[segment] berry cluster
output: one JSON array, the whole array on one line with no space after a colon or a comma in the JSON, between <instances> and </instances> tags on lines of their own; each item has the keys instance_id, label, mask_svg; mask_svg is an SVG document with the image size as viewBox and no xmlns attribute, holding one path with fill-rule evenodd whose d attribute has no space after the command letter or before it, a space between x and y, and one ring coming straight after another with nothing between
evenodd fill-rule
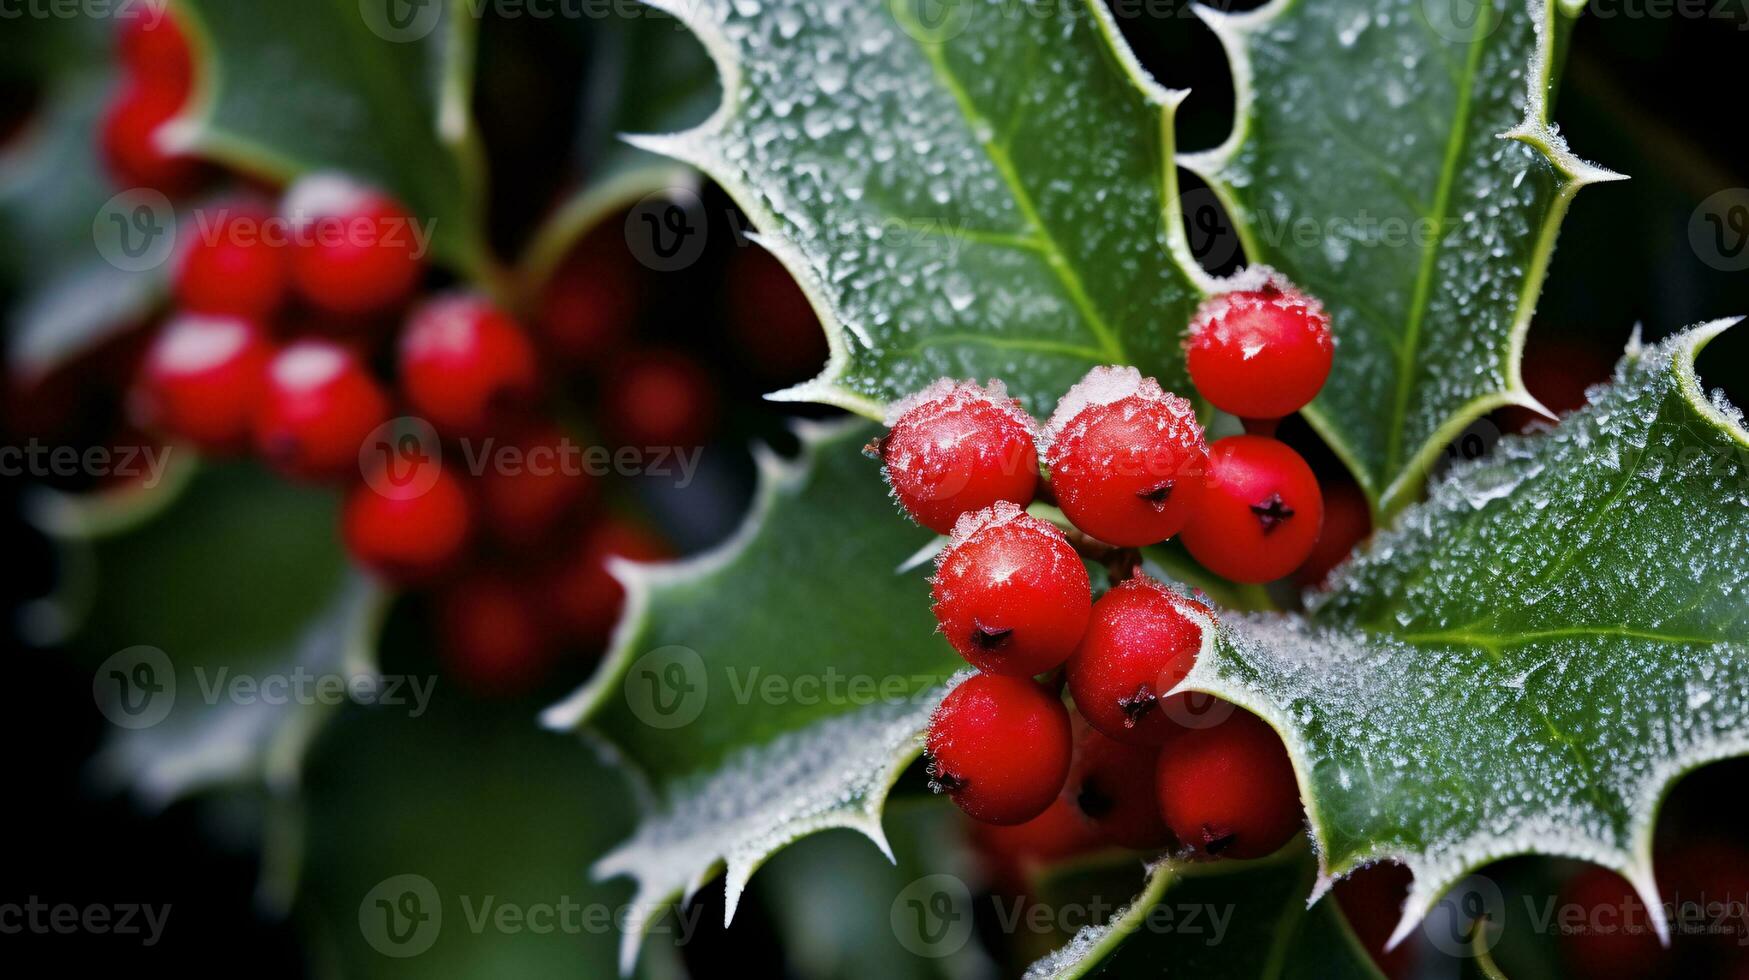
<instances>
[{"instance_id":1,"label":"berry cluster","mask_svg":"<svg viewBox=\"0 0 1749 980\"><path fill-rule=\"evenodd\" d=\"M1187 847L1205 855L1260 857L1287 842L1301 823L1296 778L1278 737L1259 719L1222 702L1200 705L1174 690L1192 668L1213 615L1205 606L1140 573L1140 548L1178 536L1192 556L1215 574L1247 584L1274 581L1305 565L1321 535L1323 496L1312 470L1292 448L1263 434L1234 435L1209 445L1192 404L1129 367L1098 367L1068 391L1045 426L1037 425L1001 386L942 380L894 407L888 434L873 445L898 502L919 524L950 535L933 580L934 612L951 646L979 671L947 695L932 720L926 744L933 784L977 820L1002 826L1049 819L1054 808L1067 808L1104 843L1133 848ZM1243 418L1254 434L1306 404L1320 389L1332 363L1328 323L1317 303L1274 275L1255 275L1255 287L1214 298L1198 310L1186 348L1193 384L1210 404ZM1113 585L1095 601L1087 559L1103 561ZM1060 508L1068 530L1024 510L1037 500ZM1058 692L1065 686L1075 714Z\"/></svg>"}]
</instances>

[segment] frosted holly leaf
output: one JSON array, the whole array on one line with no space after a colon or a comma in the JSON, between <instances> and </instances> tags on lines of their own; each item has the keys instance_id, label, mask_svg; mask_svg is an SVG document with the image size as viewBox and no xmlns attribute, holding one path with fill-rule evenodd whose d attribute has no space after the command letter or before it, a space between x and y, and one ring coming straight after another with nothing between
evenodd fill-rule
<instances>
[{"instance_id":1,"label":"frosted holly leaf","mask_svg":"<svg viewBox=\"0 0 1749 980\"><path fill-rule=\"evenodd\" d=\"M1315 862L1301 841L1261 860L1202 862L1164 859L1151 870L1144 892L1103 926L1083 928L1068 944L1030 966L1025 980L1070 980L1082 977L1158 977L1163 975L1205 978L1381 978L1333 901L1308 906L1304 898L1316 875Z\"/></svg>"},{"instance_id":2,"label":"frosted holly leaf","mask_svg":"<svg viewBox=\"0 0 1749 980\"><path fill-rule=\"evenodd\" d=\"M1203 295L1182 233L1173 160L1172 117L1180 97L1146 77L1099 2L1025 6L989 0L943 6L918 0L654 0L697 32L723 75L724 103L705 124L681 134L635 138L636 145L693 163L729 190L809 296L827 329L832 356L822 376L777 397L834 403L878 419L885 404L943 377L1001 377L1031 412L1040 414L1093 364L1131 363L1178 391L1187 387L1179 343L1190 312Z\"/></svg>"},{"instance_id":3,"label":"frosted holly leaf","mask_svg":"<svg viewBox=\"0 0 1749 980\"><path fill-rule=\"evenodd\" d=\"M646 814L633 837L599 859L597 877L632 876L640 907L660 906L690 894L726 867L729 918L750 875L769 855L798 838L836 826L860 831L886 850L879 817L890 785L923 748L919 734L962 663L935 631L924 571L907 562L933 535L899 518L871 462L860 454L874 427L861 424L802 427L802 457L793 463L759 451L760 485L748 519L734 537L711 553L672 565L614 565L628 592L622 623L603 665L589 684L543 715L550 728L587 727L636 775L645 790ZM622 948L628 970L641 933L632 929Z\"/></svg>"},{"instance_id":4,"label":"frosted holly leaf","mask_svg":"<svg viewBox=\"0 0 1749 980\"><path fill-rule=\"evenodd\" d=\"M1620 873L1659 911L1649 847L1657 806L1670 785L1693 767L1749 751L1749 440L1735 415L1708 401L1693 372L1694 354L1728 324L1721 321L1684 332L1654 347L1631 346L1608 387L1551 433L1504 439L1493 457L1459 470L1334 575L1330 591L1315 598L1307 619L1226 617L1183 685L1237 702L1264 717L1283 734L1298 772L1327 886L1334 877L1385 858L1407 864L1416 878L1396 939L1407 935L1445 889L1484 863L1517 854L1562 855L1596 862Z\"/></svg>"},{"instance_id":5,"label":"frosted holly leaf","mask_svg":"<svg viewBox=\"0 0 1749 980\"><path fill-rule=\"evenodd\" d=\"M1248 259L1275 267L1325 303L1338 344L1331 377L1306 416L1352 469L1371 500L1387 516L1415 499L1433 457L1473 419L1503 404L1538 408L1519 375L1522 344L1564 213L1579 187L1618 176L1575 157L1549 121L1547 98L1571 22L1583 3L1532 0L1277 0L1256 11L1232 14L1198 8L1225 46L1233 66L1238 105L1235 128L1223 146L1180 156L1184 165L1208 180L1230 213Z\"/></svg>"},{"instance_id":6,"label":"frosted holly leaf","mask_svg":"<svg viewBox=\"0 0 1749 980\"><path fill-rule=\"evenodd\" d=\"M483 238L483 157L471 111L478 19L456 0L405 5L398 0L372 0L335 4L262 4L248 0L188 0L178 8L193 33L200 60L196 96L164 137L190 151L284 183L311 171L338 170L392 192L429 228L434 259L482 279L491 262Z\"/></svg>"}]
</instances>

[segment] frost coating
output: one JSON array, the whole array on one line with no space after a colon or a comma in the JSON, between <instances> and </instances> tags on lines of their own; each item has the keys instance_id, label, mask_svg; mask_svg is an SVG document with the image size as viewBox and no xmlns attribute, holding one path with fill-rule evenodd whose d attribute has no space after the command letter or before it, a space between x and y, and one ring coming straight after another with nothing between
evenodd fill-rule
<instances>
[{"instance_id":1,"label":"frost coating","mask_svg":"<svg viewBox=\"0 0 1749 980\"><path fill-rule=\"evenodd\" d=\"M1127 421L1142 412L1148 412L1157 419L1157 432L1169 442L1188 452L1207 452L1194 409L1186 399L1163 389L1158 381L1129 366L1099 366L1092 369L1062 397L1040 436L1040 453L1053 465L1087 430L1094 419L1084 416L1088 409L1123 403L1122 418ZM1089 461L1090 466L1099 466L1099 461Z\"/></svg>"},{"instance_id":2,"label":"frost coating","mask_svg":"<svg viewBox=\"0 0 1749 980\"><path fill-rule=\"evenodd\" d=\"M1271 264L1324 301L1339 348L1329 382L1306 413L1386 515L1415 499L1426 465L1470 420L1497 406L1513 404L1541 410L1520 379L1522 343L1566 206L1581 186L1617 177L1568 152L1547 121L1553 52L1575 10L1558 10L1538 0L1486 0L1479 10L1468 0L1276 0L1255 11L1233 15L1197 8L1223 43L1233 67L1238 105L1234 131L1220 148L1180 157L1185 166L1207 179L1230 211L1249 260Z\"/></svg>"},{"instance_id":3,"label":"frost coating","mask_svg":"<svg viewBox=\"0 0 1749 980\"><path fill-rule=\"evenodd\" d=\"M1526 853L1565 855L1604 864L1636 884L1651 908L1658 908L1649 841L1657 804L1675 778L1704 762L1749 751L1749 451L1749 437L1705 398L1692 374L1693 353L1726 325L1715 322L1627 355L1609 388L1547 435L1505 439L1491 458L1460 469L1336 576L1307 619L1229 617L1181 687L1215 693L1261 714L1285 735L1307 800L1325 881L1382 858L1401 860L1416 878L1397 940L1408 933L1447 887L1494 858Z\"/></svg>"},{"instance_id":4,"label":"frost coating","mask_svg":"<svg viewBox=\"0 0 1749 980\"><path fill-rule=\"evenodd\" d=\"M1184 243L1172 149L1172 113L1181 95L1161 88L1141 71L1098 0L1038 6L1017 17L1004 0L978 0L955 8L972 29L936 32L913 15L910 1L769 0L759 3L657 1L701 36L724 77L724 104L708 123L684 134L635 138L636 145L693 163L722 184L753 218L763 238L801 284L825 323L833 355L823 376L778 397L830 402L879 418L886 403L942 377L1003 377L1028 409L1041 413L1092 363L1132 362L1175 382L1184 376L1175 341L1200 295L1201 274Z\"/></svg>"}]
</instances>

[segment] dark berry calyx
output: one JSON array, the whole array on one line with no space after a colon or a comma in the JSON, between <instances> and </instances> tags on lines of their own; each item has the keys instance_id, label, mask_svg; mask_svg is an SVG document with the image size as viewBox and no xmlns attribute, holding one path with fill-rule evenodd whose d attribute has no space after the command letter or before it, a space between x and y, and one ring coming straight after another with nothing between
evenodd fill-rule
<instances>
[{"instance_id":1,"label":"dark berry calyx","mask_svg":"<svg viewBox=\"0 0 1749 980\"><path fill-rule=\"evenodd\" d=\"M1170 480L1159 484L1151 488L1147 488L1137 491L1136 496L1148 504L1157 512L1163 511L1173 491L1173 484Z\"/></svg>"},{"instance_id":2,"label":"dark berry calyx","mask_svg":"<svg viewBox=\"0 0 1749 980\"><path fill-rule=\"evenodd\" d=\"M1133 694L1119 699L1118 705L1124 716L1124 727L1129 728L1133 727L1158 706L1158 697L1147 684L1139 685Z\"/></svg>"},{"instance_id":3,"label":"dark berry calyx","mask_svg":"<svg viewBox=\"0 0 1749 980\"><path fill-rule=\"evenodd\" d=\"M999 649L1006 645L1012 637L1014 632L1013 628L994 628L987 626L980 622L974 621L974 628L972 634L972 641L979 649L989 651Z\"/></svg>"},{"instance_id":4,"label":"dark berry calyx","mask_svg":"<svg viewBox=\"0 0 1749 980\"><path fill-rule=\"evenodd\" d=\"M928 785L931 791L936 794L954 794L964 789L969 784L965 778L941 768L938 762L931 760L928 766L928 771L931 777Z\"/></svg>"},{"instance_id":5,"label":"dark berry calyx","mask_svg":"<svg viewBox=\"0 0 1749 980\"><path fill-rule=\"evenodd\" d=\"M1101 819L1111 813L1115 804L1114 798L1091 780L1084 782L1076 797L1076 806L1089 818L1095 820Z\"/></svg>"},{"instance_id":6,"label":"dark berry calyx","mask_svg":"<svg viewBox=\"0 0 1749 980\"><path fill-rule=\"evenodd\" d=\"M1274 493L1259 503L1251 505L1250 509L1257 518L1265 535L1269 534L1285 521L1294 516L1295 511L1287 505L1279 493Z\"/></svg>"}]
</instances>

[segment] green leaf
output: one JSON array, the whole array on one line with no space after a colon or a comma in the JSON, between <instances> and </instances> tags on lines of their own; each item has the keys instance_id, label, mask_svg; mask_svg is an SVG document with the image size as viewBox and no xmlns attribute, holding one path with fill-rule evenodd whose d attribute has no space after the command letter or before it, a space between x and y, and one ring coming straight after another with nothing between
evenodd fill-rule
<instances>
[{"instance_id":1,"label":"green leaf","mask_svg":"<svg viewBox=\"0 0 1749 980\"><path fill-rule=\"evenodd\" d=\"M1728 324L1722 321L1682 333L1654 347L1631 346L1611 387L1549 434L1503 440L1493 457L1458 472L1336 574L1330 592L1315 599L1307 619L1229 617L1213 632L1184 687L1220 695L1261 715L1282 733L1296 766L1321 861L1320 887L1360 866L1387 858L1407 864L1416 878L1397 937L1407 934L1451 884L1489 861L1520 854L1562 855L1600 863L1633 882L1650 908L1661 909L1651 867L1651 835L1658 805L1672 782L1693 768L1749 749L1749 441L1736 410L1699 389L1692 358Z\"/></svg>"},{"instance_id":2,"label":"green leaf","mask_svg":"<svg viewBox=\"0 0 1749 980\"><path fill-rule=\"evenodd\" d=\"M402 5L399 0L327 0L318 3L262 4L249 0L183 0L203 55L197 94L177 131L191 151L285 182L310 171L334 169L356 175L396 194L418 218L431 222L435 258L478 277L490 265L482 234L483 166L471 113L474 46L477 23L464 0Z\"/></svg>"},{"instance_id":3,"label":"green leaf","mask_svg":"<svg viewBox=\"0 0 1749 980\"><path fill-rule=\"evenodd\" d=\"M1315 878L1316 865L1303 844L1296 843L1268 858L1252 861L1191 862L1166 860L1154 867L1143 894L1105 926L1085 928L1068 945L1030 967L1026 980L1061 980L1096 975L1103 977L1157 977L1164 974L1212 978L1378 978L1382 976L1354 937L1333 901L1325 900L1308 908L1303 897Z\"/></svg>"},{"instance_id":4,"label":"green leaf","mask_svg":"<svg viewBox=\"0 0 1749 980\"><path fill-rule=\"evenodd\" d=\"M349 573L334 532L335 504L329 494L292 486L244 465L206 466L157 519L92 541L61 540L75 558L66 588L83 594L73 601L89 610L72 646L94 671L93 690L112 727L95 765L108 781L131 788L144 802L157 807L209 787L253 782L281 792L295 786L300 755L317 725L345 694L336 684L368 684L375 675L374 638L382 598L374 588Z\"/></svg>"},{"instance_id":5,"label":"green leaf","mask_svg":"<svg viewBox=\"0 0 1749 980\"><path fill-rule=\"evenodd\" d=\"M1000 376L1031 411L1043 412L1094 363L1130 363L1181 391L1187 386L1178 336L1201 295L1198 270L1182 239L1171 121L1180 97L1148 79L1120 38L1107 10L1097 1L1030 7L1021 16L996 3L944 7L922 2L658 0L699 35L723 74L724 103L710 120L685 134L639 138L636 145L693 163L722 185L751 216L767 244L802 284L826 326L833 355L823 376L777 397L827 402L878 417L884 404L943 376Z\"/></svg>"},{"instance_id":6,"label":"green leaf","mask_svg":"<svg viewBox=\"0 0 1749 980\"><path fill-rule=\"evenodd\" d=\"M663 566L614 565L628 592L625 615L607 659L592 682L543 717L554 728L588 724L644 782L650 810L634 836L596 863L597 875L629 875L637 879L639 904L667 901L695 891L726 865L729 919L750 875L769 855L795 839L836 826L860 831L886 850L879 814L890 785L921 750L919 736L949 677L964 664L934 632L923 570L898 571L932 536L898 518L871 461L858 450L874 433L871 425L802 428L803 459L789 463L759 451L760 487L745 526L716 551L683 563ZM627 937L627 966L636 951L635 937Z\"/></svg>"},{"instance_id":7,"label":"green leaf","mask_svg":"<svg viewBox=\"0 0 1749 980\"><path fill-rule=\"evenodd\" d=\"M309 754L303 800L306 845L298 910L305 929L327 953L329 974L350 977L612 977L620 927L638 912L624 883L590 883L584 873L590 859L628 830L634 814L624 776L597 760L575 739L543 732L531 725L522 706L472 703L446 687L417 718L405 711L349 707L327 728ZM651 979L680 975L672 950L676 932L698 926L698 909L656 922L640 975ZM396 942L384 916L405 909L432 917L417 925L403 917ZM402 905L411 892L420 906Z\"/></svg>"},{"instance_id":8,"label":"green leaf","mask_svg":"<svg viewBox=\"0 0 1749 980\"><path fill-rule=\"evenodd\" d=\"M1231 214L1249 260L1273 266L1324 300L1339 344L1331 378L1306 415L1350 467L1382 513L1390 514L1417 498L1425 471L1445 444L1473 419L1503 404L1539 408L1519 376L1523 341L1567 204L1581 186L1618 177L1575 157L1549 122L1547 104L1565 36L1582 3L1535 0L1276 1L1259 10L1234 15L1198 9L1223 42L1234 68L1238 104L1235 130L1221 147L1181 159L1212 185Z\"/></svg>"},{"instance_id":9,"label":"green leaf","mask_svg":"<svg viewBox=\"0 0 1749 980\"><path fill-rule=\"evenodd\" d=\"M585 18L578 22L579 46L588 52L590 68L585 79L584 110L576 142L579 187L542 226L519 266L530 287L539 287L580 237L606 218L650 194L675 187L695 191L699 178L692 169L628 144L622 137L629 133L668 132L693 125L707 117L721 96L714 68L697 39L676 20L648 8L636 8L637 16Z\"/></svg>"}]
</instances>

